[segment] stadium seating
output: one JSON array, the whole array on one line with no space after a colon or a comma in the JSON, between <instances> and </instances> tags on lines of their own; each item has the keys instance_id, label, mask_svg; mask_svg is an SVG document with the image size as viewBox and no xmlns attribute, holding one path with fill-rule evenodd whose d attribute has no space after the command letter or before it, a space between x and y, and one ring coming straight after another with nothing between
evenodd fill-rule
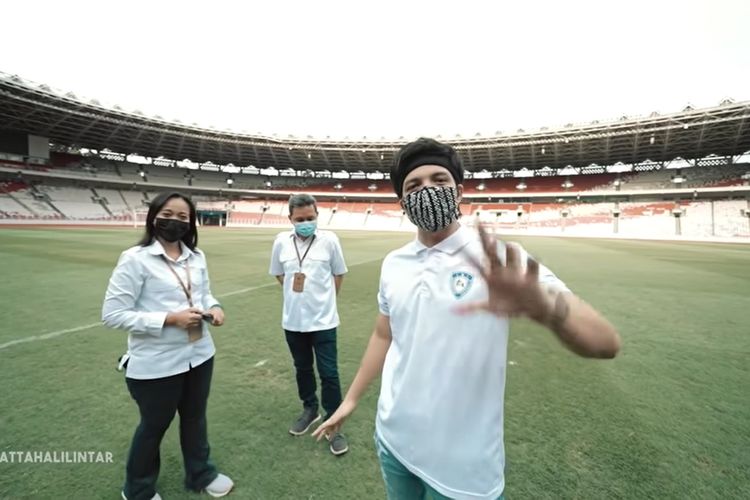
<instances>
[{"instance_id":1,"label":"stadium seating","mask_svg":"<svg viewBox=\"0 0 750 500\"><path fill-rule=\"evenodd\" d=\"M746 181L742 179L743 175L750 174L750 165L744 164L736 165L720 167L694 168L683 170L682 174L686 177L686 181L682 186L691 188L706 187L721 187L743 185Z\"/></svg>"},{"instance_id":2,"label":"stadium seating","mask_svg":"<svg viewBox=\"0 0 750 500\"><path fill-rule=\"evenodd\" d=\"M701 201L683 202L680 206L685 212L678 222L673 215L674 202L646 202L548 203L506 202L467 202L460 207L468 222L478 216L481 221L509 231L556 235L665 237L674 236L679 231L683 237L750 237L749 219L741 211L750 211L747 200ZM159 190L73 187L57 180L54 184L28 185L21 182L0 183L0 218L23 220L60 220L132 223L133 217L143 223L148 202ZM465 182L466 194L518 193L517 184L523 181L529 194L565 191L561 184L567 179L574 185L567 189L572 192L594 191L613 188L613 181L619 177L622 182L621 190L657 190L676 187L671 178L679 173L685 180L678 187L728 186L746 184L750 164L698 167L619 174L597 174L522 178L470 179ZM390 180L329 180L274 177L274 187L283 186L292 190L329 192L334 196L319 202L320 227L338 229L415 230L398 203L391 201L372 203L346 199L348 193L391 193ZM286 200L226 200L219 196L195 196L199 210L228 211L227 225L231 227L289 227L288 206ZM142 183L139 164L65 155L54 157L49 169L58 169L85 178L109 178ZM171 185L178 189L188 183L184 175L191 174L193 184L215 189L226 186L226 175L220 172L188 170L179 167L144 166L148 183ZM235 187L257 187L264 177L235 174ZM2 164L26 168L25 164L3 160ZM613 213L617 208L621 214L616 224Z\"/></svg>"},{"instance_id":3,"label":"stadium seating","mask_svg":"<svg viewBox=\"0 0 750 500\"><path fill-rule=\"evenodd\" d=\"M48 219L65 218L60 212L50 205L48 201L44 199L44 194L30 187L19 190L13 193L14 198L36 217L44 219Z\"/></svg>"},{"instance_id":4,"label":"stadium seating","mask_svg":"<svg viewBox=\"0 0 750 500\"><path fill-rule=\"evenodd\" d=\"M741 177L750 171L750 164L737 165L718 167L694 167L678 169L665 169L656 171L642 172L621 177L622 185L621 190L653 190L668 189L677 187L682 188L719 187L725 186L742 185L744 181ZM685 181L681 183L675 183L671 180L679 174Z\"/></svg>"},{"instance_id":5,"label":"stadium seating","mask_svg":"<svg viewBox=\"0 0 750 500\"><path fill-rule=\"evenodd\" d=\"M532 192L536 193L565 191L562 185L567 179L574 185L568 189L572 191L585 191L601 186L605 186L616 178L616 174L593 174L589 175L537 177L512 177L489 179L468 179L463 182L466 194L497 193L518 193L517 185L522 182L526 185L525 192ZM392 186L390 181L354 180L348 180L342 183L341 193L361 193L372 192L380 194L385 193L392 194ZM341 181L332 180L325 183L310 184L305 188L311 191L332 192L339 192L333 187ZM481 184L484 189L478 189ZM369 189L372 185L376 189Z\"/></svg>"},{"instance_id":6,"label":"stadium seating","mask_svg":"<svg viewBox=\"0 0 750 500\"><path fill-rule=\"evenodd\" d=\"M621 190L657 190L678 187L690 188L741 185L745 182L741 177L750 171L750 164L725 166L674 168L643 172L628 172L620 174L587 174L566 176L512 177L485 179L467 179L464 183L466 194L497 193L518 193L517 185L522 182L527 186L522 192L533 193L558 192L562 191L581 192L613 189L615 179L619 178L622 183ZM142 182L180 186L190 185L215 189L226 187L227 174L219 171L191 169L139 164L57 153L52 156L51 167L85 177L102 179L109 178L131 182ZM339 193L343 195L357 193L391 194L392 188L389 180L350 179L346 180L273 176L269 178L265 176L238 173L233 175L233 188L244 189L263 189L266 179L272 179L274 188L295 189L317 192ZM671 180L679 172L686 181L678 186ZM562 186L566 180L573 184L567 189ZM141 169L145 172L145 178L140 175Z\"/></svg>"},{"instance_id":7,"label":"stadium seating","mask_svg":"<svg viewBox=\"0 0 750 500\"><path fill-rule=\"evenodd\" d=\"M137 210L142 209L146 207L147 200L144 196L144 192L129 190L119 190L119 192L125 201L128 206L129 210Z\"/></svg>"},{"instance_id":8,"label":"stadium seating","mask_svg":"<svg viewBox=\"0 0 750 500\"><path fill-rule=\"evenodd\" d=\"M132 210L120 191L112 189L106 189L98 188L93 190L96 195L102 198L104 203L109 211L113 215L125 215L130 214Z\"/></svg>"},{"instance_id":9,"label":"stadium seating","mask_svg":"<svg viewBox=\"0 0 750 500\"><path fill-rule=\"evenodd\" d=\"M26 189L26 185L18 182L4 182L0 184L0 217L8 219L13 218L25 219L34 216L34 213L24 204L17 199L18 192Z\"/></svg>"},{"instance_id":10,"label":"stadium seating","mask_svg":"<svg viewBox=\"0 0 750 500\"><path fill-rule=\"evenodd\" d=\"M72 219L100 219L105 218L111 215L102 205L94 200L94 195L92 191L87 189L63 187L43 186L39 186L38 191L48 196L48 204L55 210Z\"/></svg>"},{"instance_id":11,"label":"stadium seating","mask_svg":"<svg viewBox=\"0 0 750 500\"><path fill-rule=\"evenodd\" d=\"M4 219L28 219L131 222L135 210L141 223L145 218L145 201L155 194L135 191L48 186L31 187L20 183L5 183L0 186L0 216ZM672 213L677 205L684 210L680 223L680 231L683 237L750 237L749 220L740 210L750 211L747 200L695 201L676 205L672 202L622 202L618 205L620 213L617 235L645 237L667 237L676 235L677 223ZM477 215L480 220L501 229L547 235L615 236L614 202L601 203L464 203L460 209L470 223ZM321 227L337 229L415 230L397 203L330 202L319 202L319 219ZM278 200L246 200L229 202L214 198L196 197L198 208L204 210L228 210L228 227L289 227L287 202Z\"/></svg>"}]
</instances>

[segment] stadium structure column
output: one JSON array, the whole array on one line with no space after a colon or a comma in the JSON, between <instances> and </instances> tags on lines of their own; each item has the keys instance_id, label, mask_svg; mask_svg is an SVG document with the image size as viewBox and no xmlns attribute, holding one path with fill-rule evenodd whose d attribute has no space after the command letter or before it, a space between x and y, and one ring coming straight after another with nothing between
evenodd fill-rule
<instances>
[{"instance_id":1,"label":"stadium structure column","mask_svg":"<svg viewBox=\"0 0 750 500\"><path fill-rule=\"evenodd\" d=\"M710 200L710 204L711 226L711 236L716 236L715 225L715 204L714 200Z\"/></svg>"},{"instance_id":2,"label":"stadium structure column","mask_svg":"<svg viewBox=\"0 0 750 500\"><path fill-rule=\"evenodd\" d=\"M613 210L612 209L613 225L613 233L618 235L619 231L619 220L621 212L619 206L619 202L615 202L615 206Z\"/></svg>"},{"instance_id":3,"label":"stadium structure column","mask_svg":"<svg viewBox=\"0 0 750 500\"><path fill-rule=\"evenodd\" d=\"M564 233L567 225L567 219L570 213L568 207L563 207L563 208L560 213L562 218L561 223L561 231Z\"/></svg>"},{"instance_id":4,"label":"stadium structure column","mask_svg":"<svg viewBox=\"0 0 750 500\"><path fill-rule=\"evenodd\" d=\"M224 227L229 227L231 222L230 217L231 219L232 212L234 208L235 207L233 202L229 201L227 201L224 207L225 211L224 222Z\"/></svg>"},{"instance_id":5,"label":"stadium structure column","mask_svg":"<svg viewBox=\"0 0 750 500\"><path fill-rule=\"evenodd\" d=\"M741 209L740 211L741 215L747 219L748 223L748 233L750 236L750 199L748 199L746 203L747 203L747 207L745 209Z\"/></svg>"},{"instance_id":6,"label":"stadium structure column","mask_svg":"<svg viewBox=\"0 0 750 500\"><path fill-rule=\"evenodd\" d=\"M681 236L681 218L685 215L685 210L678 204L676 204L672 211L672 214L675 219L675 236Z\"/></svg>"}]
</instances>

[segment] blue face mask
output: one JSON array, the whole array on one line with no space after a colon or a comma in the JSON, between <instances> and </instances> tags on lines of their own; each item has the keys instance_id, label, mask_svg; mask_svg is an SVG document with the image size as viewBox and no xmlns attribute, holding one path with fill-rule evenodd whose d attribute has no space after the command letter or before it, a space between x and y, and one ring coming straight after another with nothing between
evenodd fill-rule
<instances>
[{"instance_id":1,"label":"blue face mask","mask_svg":"<svg viewBox=\"0 0 750 500\"><path fill-rule=\"evenodd\" d=\"M314 234L317 228L317 221L308 221L306 222L294 223L295 230L297 234L303 237L308 237Z\"/></svg>"}]
</instances>

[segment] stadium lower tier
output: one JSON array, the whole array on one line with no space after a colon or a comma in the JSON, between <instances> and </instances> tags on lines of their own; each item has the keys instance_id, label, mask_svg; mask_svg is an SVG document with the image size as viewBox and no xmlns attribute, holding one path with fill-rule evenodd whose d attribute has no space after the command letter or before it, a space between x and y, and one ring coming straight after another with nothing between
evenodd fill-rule
<instances>
[{"instance_id":1,"label":"stadium lower tier","mask_svg":"<svg viewBox=\"0 0 750 500\"><path fill-rule=\"evenodd\" d=\"M477 219L498 229L516 233L602 237L615 236L647 238L683 237L688 238L750 238L750 200L735 200L675 202L619 202L562 204L558 203L467 203L460 206L465 219L471 223ZM0 220L5 223L71 223L136 225L144 223L147 203L154 193L105 189L41 186L31 187L17 183L6 183L0 186ZM319 223L322 228L382 231L411 231L415 229L397 203L324 202L319 202ZM213 201L196 197L200 223L238 228L261 227L289 227L287 202L279 201Z\"/></svg>"}]
</instances>

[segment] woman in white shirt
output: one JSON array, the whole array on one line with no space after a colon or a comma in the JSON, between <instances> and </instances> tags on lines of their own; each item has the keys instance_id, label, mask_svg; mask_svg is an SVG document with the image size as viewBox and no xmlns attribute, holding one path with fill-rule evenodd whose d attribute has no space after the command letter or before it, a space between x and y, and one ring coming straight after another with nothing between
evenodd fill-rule
<instances>
[{"instance_id":1,"label":"woman in white shirt","mask_svg":"<svg viewBox=\"0 0 750 500\"><path fill-rule=\"evenodd\" d=\"M213 368L215 348L207 325L220 326L224 323L223 309L211 294L205 256L197 247L196 213L194 204L185 195L175 192L161 194L152 200L147 216L145 233L139 244L123 252L110 279L103 306L102 319L107 326L128 331L128 351L125 358L127 388L138 406L141 420L135 431L128 458L122 498L126 500L161 499L155 488L160 466L160 443L176 412L180 414L180 439L186 475L184 484L189 490L206 492L215 498L229 494L233 486L231 479L219 473L210 458L210 449L207 438L206 408Z\"/></svg>"}]
</instances>

